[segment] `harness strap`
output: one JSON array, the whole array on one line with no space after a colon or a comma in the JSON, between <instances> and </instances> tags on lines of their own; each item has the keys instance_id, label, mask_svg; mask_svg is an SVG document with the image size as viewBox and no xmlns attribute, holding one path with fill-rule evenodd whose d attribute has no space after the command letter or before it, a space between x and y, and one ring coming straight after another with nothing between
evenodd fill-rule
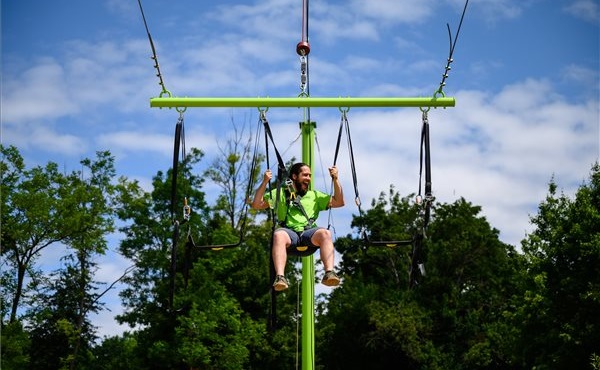
<instances>
[{"instance_id":1,"label":"harness strap","mask_svg":"<svg viewBox=\"0 0 600 370\"><path fill-rule=\"evenodd\" d=\"M169 309L173 308L175 285L175 278L177 262L177 251L179 235L179 222L175 217L175 205L177 201L177 184L179 160L179 156L180 144L183 140L182 134L183 130L183 112L180 112L179 118L176 124L175 131L173 162L171 188L171 195L170 214L174 227L172 239L171 260L169 282Z\"/></svg>"},{"instance_id":2,"label":"harness strap","mask_svg":"<svg viewBox=\"0 0 600 370\"><path fill-rule=\"evenodd\" d=\"M260 119L263 124L265 132L265 147L267 168L270 168L269 153L268 145L270 140L273 146L276 156L278 164L278 172L276 180L276 197L273 209L270 211L273 222L272 227L272 235L274 234L278 221L278 210L281 194L281 184L282 180L287 173L284 162L277 148L268 122L266 118L265 110L260 110ZM269 182L269 193L272 193L271 185Z\"/></svg>"},{"instance_id":3,"label":"harness strap","mask_svg":"<svg viewBox=\"0 0 600 370\"><path fill-rule=\"evenodd\" d=\"M283 222L282 223L284 227L287 227L287 218L289 214L289 212L290 206L289 208L290 203L298 208L307 221L307 223L304 228L309 227L310 227L314 224L314 220L308 216L308 215L301 202L301 196L297 195L294 195L287 198L286 199L286 216Z\"/></svg>"},{"instance_id":4,"label":"harness strap","mask_svg":"<svg viewBox=\"0 0 600 370\"><path fill-rule=\"evenodd\" d=\"M421 137L420 158L419 187L417 201L422 203L422 210L420 214L421 222L414 238L411 260L411 264L409 270L409 289L418 284L418 275L425 276L424 260L423 253L423 242L426 237L427 228L429 224L431 213L431 206L433 201L432 190L430 151L430 143L428 113L428 109L422 109L422 124ZM422 177L423 167L425 167L425 175L424 198L422 198L421 187L422 189Z\"/></svg>"},{"instance_id":5,"label":"harness strap","mask_svg":"<svg viewBox=\"0 0 600 370\"><path fill-rule=\"evenodd\" d=\"M264 126L265 133L266 139L267 151L266 149L267 155L267 166L268 164L268 142L269 138L273 146L277 159L278 163L278 180L281 181L287 173L286 169L285 164L275 144L271 130L268 122L266 118L265 111L261 110L260 114L260 118Z\"/></svg>"}]
</instances>

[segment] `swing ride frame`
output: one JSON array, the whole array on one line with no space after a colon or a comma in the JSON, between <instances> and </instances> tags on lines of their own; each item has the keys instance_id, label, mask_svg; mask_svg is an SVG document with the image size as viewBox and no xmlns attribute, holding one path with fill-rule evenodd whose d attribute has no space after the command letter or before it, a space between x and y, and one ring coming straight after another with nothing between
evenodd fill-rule
<instances>
[{"instance_id":1,"label":"swing ride frame","mask_svg":"<svg viewBox=\"0 0 600 370\"><path fill-rule=\"evenodd\" d=\"M237 107L282 107L307 108L330 107L346 108L355 107L418 107L422 108L427 107L455 107L455 100L453 97L437 96L437 91L433 97L323 97L309 97L303 96L295 97L169 97L156 97L150 99L150 106L161 108L176 108L199 107L211 108L228 107L232 108Z\"/></svg>"},{"instance_id":2,"label":"swing ride frame","mask_svg":"<svg viewBox=\"0 0 600 370\"><path fill-rule=\"evenodd\" d=\"M426 111L433 107L452 107L455 103L454 98L336 98L312 98L302 97L294 99L290 98L202 98L151 98L151 107L174 108L181 112L188 107L202 107L206 108L227 107L255 107L265 112L269 107L303 107L307 109L314 106L306 103L314 101L321 102L317 107L336 107L343 111L350 107L419 107L422 111ZM301 318L302 335L301 339L302 347L302 370L313 370L315 359L314 321L315 289L315 269L314 254L302 257L301 306L302 313ZM307 164L314 169L314 147L316 123L305 116L300 126L302 141L302 161ZM297 105L301 102L306 105ZM279 103L273 105L274 101Z\"/></svg>"},{"instance_id":3,"label":"swing ride frame","mask_svg":"<svg viewBox=\"0 0 600 370\"><path fill-rule=\"evenodd\" d=\"M308 91L308 55L310 51L310 45L308 41L308 0L303 0L302 29L302 37L296 48L297 53L301 59L301 94L297 97L174 97L166 88L160 70L153 41L148 27L140 0L138 2L152 51L154 63L162 90L159 96L150 99L150 107L157 108L174 108L182 115L186 108L190 107L211 108L223 108L254 107L266 112L267 108L304 108L304 119L300 124L302 139L302 161L314 169L313 156L316 124L310 120L309 108L337 107L343 112L352 107L378 107L382 108L405 107L412 107L419 108L425 113L431 108L455 107L455 99L444 95L443 89L452 61L452 57L467 6L468 0L466 2L454 42L448 25L448 31L450 38L450 50L442 80L437 90L432 97L311 97ZM315 276L314 254L302 257L302 352L302 370L314 370L315 362L314 322Z\"/></svg>"}]
</instances>

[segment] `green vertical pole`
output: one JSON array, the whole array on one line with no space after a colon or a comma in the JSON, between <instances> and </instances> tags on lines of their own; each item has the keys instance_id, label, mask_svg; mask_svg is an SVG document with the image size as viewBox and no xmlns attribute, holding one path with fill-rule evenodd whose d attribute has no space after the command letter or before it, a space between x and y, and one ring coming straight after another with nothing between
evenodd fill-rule
<instances>
[{"instance_id":1,"label":"green vertical pole","mask_svg":"<svg viewBox=\"0 0 600 370\"><path fill-rule=\"evenodd\" d=\"M302 258L302 337L302 370L314 370L314 355L315 351L314 338L314 284L315 278L314 259L314 255L310 255ZM300 123L302 135L302 161L309 165L314 175L314 146L316 122L310 122L308 119ZM312 188L312 180L311 182L311 190Z\"/></svg>"}]
</instances>

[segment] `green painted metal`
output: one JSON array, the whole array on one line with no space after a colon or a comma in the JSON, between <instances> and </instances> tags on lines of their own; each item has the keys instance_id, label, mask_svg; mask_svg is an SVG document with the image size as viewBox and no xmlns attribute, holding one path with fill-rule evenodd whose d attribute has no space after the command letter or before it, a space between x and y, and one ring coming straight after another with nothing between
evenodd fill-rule
<instances>
[{"instance_id":1,"label":"green painted metal","mask_svg":"<svg viewBox=\"0 0 600 370\"><path fill-rule=\"evenodd\" d=\"M302 351L301 356L302 360L301 365L303 370L314 370L314 355L315 351L314 330L314 304L315 290L314 286L315 280L315 275L314 254L302 258L302 289L301 293L302 299L302 316L301 320L302 332ZM302 161L310 166L312 171L314 167L314 147L316 122L310 122L307 117L300 125L302 136ZM310 188L313 186L311 181Z\"/></svg>"},{"instance_id":2,"label":"green painted metal","mask_svg":"<svg viewBox=\"0 0 600 370\"><path fill-rule=\"evenodd\" d=\"M172 97L156 97L150 99L150 106L162 108L201 107L255 107L259 108L280 107L292 107L296 108L309 107L337 107L341 108L360 107L455 107L455 99L452 97L373 97L304 97L212 97Z\"/></svg>"}]
</instances>

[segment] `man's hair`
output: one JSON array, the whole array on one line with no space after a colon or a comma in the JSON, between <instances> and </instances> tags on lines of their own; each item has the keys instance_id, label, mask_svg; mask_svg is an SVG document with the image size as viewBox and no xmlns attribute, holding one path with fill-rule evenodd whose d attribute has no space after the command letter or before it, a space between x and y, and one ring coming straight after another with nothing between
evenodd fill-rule
<instances>
[{"instance_id":1,"label":"man's hair","mask_svg":"<svg viewBox=\"0 0 600 370\"><path fill-rule=\"evenodd\" d=\"M289 176L290 179L292 179L292 176L295 175L299 175L300 171L301 173L301 168L305 166L309 167L308 165L302 162L298 162L298 163L293 164L290 169Z\"/></svg>"}]
</instances>

